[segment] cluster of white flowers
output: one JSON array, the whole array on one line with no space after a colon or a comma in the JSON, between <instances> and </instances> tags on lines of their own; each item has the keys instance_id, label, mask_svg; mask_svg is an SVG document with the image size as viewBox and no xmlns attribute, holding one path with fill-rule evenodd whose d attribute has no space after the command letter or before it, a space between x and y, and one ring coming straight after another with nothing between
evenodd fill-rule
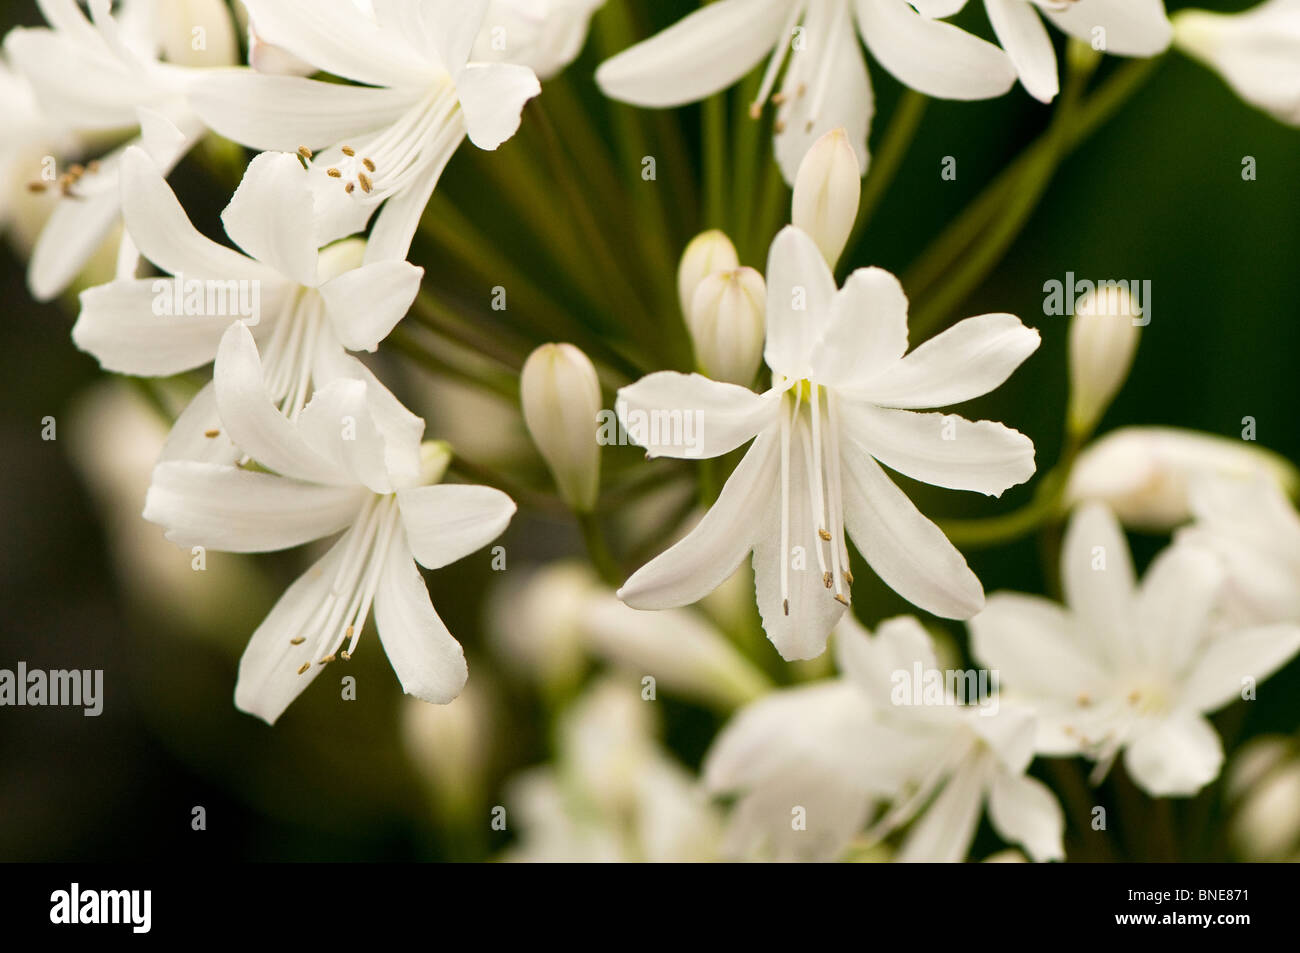
<instances>
[{"instance_id":1,"label":"cluster of white flowers","mask_svg":"<svg viewBox=\"0 0 1300 953\"><path fill-rule=\"evenodd\" d=\"M1131 428L1088 442L1128 374L1140 334L1127 299L1079 310L1070 335L1070 460L1047 479L1057 495L1040 515L1065 527L1059 571L1063 599L985 590L953 540L888 476L996 497L1036 475L1035 444L1009 426L941 411L997 390L1039 348L1040 333L1009 313L972 316L919 343L909 340L909 301L900 279L875 266L834 278L858 217L874 101L862 47L905 85L928 96L967 101L1002 96L1017 82L1044 103L1060 92L1055 47L1043 19L1099 52L1151 58L1173 44L1218 70L1245 100L1300 125L1300 2L1270 0L1240 17L1189 11L1169 22L1161 0L984 0L998 46L948 22L966 0L718 0L601 64L595 81L606 96L639 106L674 107L724 91L766 60L751 113L774 103L775 159L793 190L791 222L771 240L764 270L743 266L731 238L714 228L684 249L676 287L699 373L659 370L617 390L615 423L651 456L708 461L745 449L702 519L617 587L567 563L509 582L497 650L536 679L575 692L588 655L732 718L710 747L698 779L663 750L632 682L609 675L589 686L559 722L559 762L518 779L511 794L527 829L512 859L966 859L985 808L995 832L1036 861L1063 859L1065 816L1051 788L1027 772L1036 757L1091 759L1098 782L1122 753L1126 772L1152 797L1195 794L1219 775L1225 754L1207 714L1244 697L1300 650L1300 519L1287 497L1296 479L1289 463L1232 441L1166 428ZM463 650L435 611L418 566L434 571L489 545L507 529L517 505L501 488L442 482L455 456L355 354L376 352L415 303L426 273L406 259L440 176L464 141L493 152L519 130L527 102L578 55L601 0L243 0L238 22L223 0L187 3L184 15L154 0L37 0L48 26L10 30L1 67L0 176L45 202L48 217L30 252L29 289L38 300L60 296L107 245L114 278L83 289L72 340L111 373L164 378L212 365L211 377L179 415L152 469L143 515L182 548L261 554L337 537L254 631L239 667L236 706L273 723L326 666L351 659L370 618L405 692L430 703L451 703L469 677ZM523 417L566 505L590 530L601 492L602 369L573 344L544 344L518 370ZM854 551L884 585L930 616L968 623L972 656L999 677L989 693L929 692L944 645L917 617L893 617L869 632L854 618ZM220 218L231 246L201 234L167 180L186 155L219 136L254 152ZM688 608L734 586L752 553L753 593L765 635L787 663L832 654L839 674L780 689L736 645L723 613ZM1122 526L1175 535L1138 584ZM0 201L0 228L18 213Z\"/></svg>"}]
</instances>

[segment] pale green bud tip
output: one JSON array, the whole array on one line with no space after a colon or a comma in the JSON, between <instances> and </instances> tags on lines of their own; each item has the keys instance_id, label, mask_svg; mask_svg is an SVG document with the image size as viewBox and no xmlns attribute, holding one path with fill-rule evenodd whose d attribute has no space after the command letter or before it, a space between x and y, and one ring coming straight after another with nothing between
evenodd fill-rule
<instances>
[{"instance_id":1,"label":"pale green bud tip","mask_svg":"<svg viewBox=\"0 0 1300 953\"><path fill-rule=\"evenodd\" d=\"M792 223L812 237L830 266L834 267L843 251L853 228L860 202L861 182L861 164L844 128L837 128L823 135L810 149L800 164L793 190Z\"/></svg>"},{"instance_id":2,"label":"pale green bud tip","mask_svg":"<svg viewBox=\"0 0 1300 953\"><path fill-rule=\"evenodd\" d=\"M441 482L450 464L453 454L450 444L440 440L430 440L423 442L420 446L420 485L429 485Z\"/></svg>"},{"instance_id":3,"label":"pale green bud tip","mask_svg":"<svg viewBox=\"0 0 1300 953\"><path fill-rule=\"evenodd\" d=\"M709 275L718 271L730 271L739 267L739 259L735 247L726 234L715 229L700 234L688 244L683 254L678 271L679 302L684 315L688 313L696 290L700 282Z\"/></svg>"},{"instance_id":4,"label":"pale green bud tip","mask_svg":"<svg viewBox=\"0 0 1300 953\"><path fill-rule=\"evenodd\" d=\"M744 267L732 270L715 272L699 283L686 315L699 369L707 376L716 380L747 386L752 382L762 357L765 335L766 288L763 278L755 269Z\"/></svg>"},{"instance_id":5,"label":"pale green bud tip","mask_svg":"<svg viewBox=\"0 0 1300 953\"><path fill-rule=\"evenodd\" d=\"M570 344L546 344L536 349L525 362L520 381L522 409L528 430L552 472L562 497L575 511L586 512L594 508L599 488L600 458L596 435L601 405L600 383L594 365L582 351Z\"/></svg>"}]
</instances>

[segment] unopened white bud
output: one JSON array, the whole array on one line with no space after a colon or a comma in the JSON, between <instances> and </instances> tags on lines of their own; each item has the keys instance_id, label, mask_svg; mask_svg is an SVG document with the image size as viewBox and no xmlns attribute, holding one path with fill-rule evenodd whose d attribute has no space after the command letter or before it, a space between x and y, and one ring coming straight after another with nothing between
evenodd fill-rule
<instances>
[{"instance_id":1,"label":"unopened white bud","mask_svg":"<svg viewBox=\"0 0 1300 953\"><path fill-rule=\"evenodd\" d=\"M1137 313L1128 291L1121 286L1107 286L1089 292L1080 299L1071 322L1069 338L1069 366L1070 380L1069 427L1074 434L1089 434L1108 408L1129 374L1137 346L1139 327L1133 322Z\"/></svg>"},{"instance_id":2,"label":"unopened white bud","mask_svg":"<svg viewBox=\"0 0 1300 953\"><path fill-rule=\"evenodd\" d=\"M861 186L861 170L856 153L844 128L837 128L825 134L811 147L799 167L793 191L792 223L812 237L830 266L834 268L842 253L853 228L859 207Z\"/></svg>"},{"instance_id":3,"label":"unopened white bud","mask_svg":"<svg viewBox=\"0 0 1300 953\"><path fill-rule=\"evenodd\" d=\"M745 267L727 271L715 272L700 282L686 314L686 322L692 338L698 366L705 375L716 380L748 386L752 381L762 358L765 338L766 287L763 278L755 269Z\"/></svg>"},{"instance_id":4,"label":"unopened white bud","mask_svg":"<svg viewBox=\"0 0 1300 953\"><path fill-rule=\"evenodd\" d=\"M423 441L419 447L420 473L419 485L424 486L440 483L449 467L453 455L450 445L444 441Z\"/></svg>"},{"instance_id":5,"label":"unopened white bud","mask_svg":"<svg viewBox=\"0 0 1300 953\"><path fill-rule=\"evenodd\" d=\"M698 285L708 276L718 271L732 271L740 266L738 255L730 239L722 231L714 229L700 234L688 244L682 256L678 272L679 302L684 315L688 313Z\"/></svg>"},{"instance_id":6,"label":"unopened white bud","mask_svg":"<svg viewBox=\"0 0 1300 953\"><path fill-rule=\"evenodd\" d=\"M546 344L535 350L526 361L521 374L521 400L525 422L534 441L552 472L562 497L575 511L588 512L594 507L599 490L600 460L596 435L601 403L601 390L595 366L583 352L571 344Z\"/></svg>"}]
</instances>

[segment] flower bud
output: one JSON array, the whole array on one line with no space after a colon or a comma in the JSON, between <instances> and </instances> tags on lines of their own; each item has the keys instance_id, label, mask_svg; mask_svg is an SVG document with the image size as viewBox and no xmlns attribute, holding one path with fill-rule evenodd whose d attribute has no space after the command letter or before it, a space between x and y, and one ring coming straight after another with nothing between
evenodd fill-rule
<instances>
[{"instance_id":1,"label":"flower bud","mask_svg":"<svg viewBox=\"0 0 1300 953\"><path fill-rule=\"evenodd\" d=\"M713 272L734 270L740 266L738 255L730 239L721 231L715 229L700 234L687 245L679 265L678 280L679 301L683 315L688 314L698 285Z\"/></svg>"},{"instance_id":2,"label":"flower bud","mask_svg":"<svg viewBox=\"0 0 1300 953\"><path fill-rule=\"evenodd\" d=\"M762 358L765 338L766 287L762 277L755 269L744 267L732 270L714 272L700 282L685 314L700 371L713 379L748 386L753 379Z\"/></svg>"},{"instance_id":3,"label":"flower bud","mask_svg":"<svg viewBox=\"0 0 1300 953\"><path fill-rule=\"evenodd\" d=\"M588 512L594 507L599 489L600 461L596 433L601 404L601 390L595 367L582 351L570 344L546 344L535 350L525 362L520 380L522 406L525 422L534 441L552 472L562 497L575 511Z\"/></svg>"},{"instance_id":4,"label":"flower bud","mask_svg":"<svg viewBox=\"0 0 1300 953\"><path fill-rule=\"evenodd\" d=\"M1073 466L1066 492L1067 503L1071 505L1091 499L1107 504L1126 527L1162 534L1192 517L1189 505L1189 488L1208 474L1243 479L1261 471L1285 490L1291 491L1298 485L1296 470L1287 460L1248 441L1227 438L1184 429L1163 427L1126 427L1108 434L1085 449Z\"/></svg>"},{"instance_id":5,"label":"flower bud","mask_svg":"<svg viewBox=\"0 0 1300 953\"><path fill-rule=\"evenodd\" d=\"M435 705L407 695L402 703L401 732L403 744L413 766L426 783L441 810L463 815L477 806L483 795L484 784L493 754L493 700L480 673L449 705Z\"/></svg>"},{"instance_id":6,"label":"flower bud","mask_svg":"<svg viewBox=\"0 0 1300 953\"><path fill-rule=\"evenodd\" d=\"M1269 0L1241 13L1223 14L1197 10L1183 10L1172 17L1175 46L1220 74L1237 95L1250 104L1266 111L1282 122L1300 127L1300 3L1295 0Z\"/></svg>"},{"instance_id":7,"label":"flower bud","mask_svg":"<svg viewBox=\"0 0 1300 953\"><path fill-rule=\"evenodd\" d=\"M1071 323L1069 338L1069 363L1070 381L1069 426L1072 433L1086 435L1093 430L1127 378L1137 346L1139 329L1133 320L1137 313L1127 290L1121 286L1110 286L1088 292L1079 302Z\"/></svg>"},{"instance_id":8,"label":"flower bud","mask_svg":"<svg viewBox=\"0 0 1300 953\"><path fill-rule=\"evenodd\" d=\"M800 165L793 190L792 223L813 238L831 268L835 267L851 233L858 212L861 187L861 169L855 152L844 129L839 127L823 135L810 149Z\"/></svg>"}]
</instances>

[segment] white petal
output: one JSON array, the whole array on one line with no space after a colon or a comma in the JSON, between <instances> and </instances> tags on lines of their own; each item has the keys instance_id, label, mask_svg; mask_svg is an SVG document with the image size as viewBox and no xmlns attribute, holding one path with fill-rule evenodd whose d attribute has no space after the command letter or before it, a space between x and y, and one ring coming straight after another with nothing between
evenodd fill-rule
<instances>
[{"instance_id":1,"label":"white petal","mask_svg":"<svg viewBox=\"0 0 1300 953\"><path fill-rule=\"evenodd\" d=\"M898 278L883 269L873 267L855 270L834 297L826 330L812 352L813 372L819 384L838 387L870 379L903 358L908 346L908 301Z\"/></svg>"},{"instance_id":2,"label":"white petal","mask_svg":"<svg viewBox=\"0 0 1300 953\"><path fill-rule=\"evenodd\" d=\"M212 70L195 81L190 91L190 102L196 113L214 132L255 149L295 152L301 145L318 150L393 124L414 104L415 96L407 91L329 83L297 77L258 74L248 69Z\"/></svg>"},{"instance_id":3,"label":"white petal","mask_svg":"<svg viewBox=\"0 0 1300 953\"><path fill-rule=\"evenodd\" d=\"M988 15L999 41L1017 69L1025 89L1035 98L1043 102L1050 102L1059 91L1059 79L1055 53L1051 39L1034 5L1023 0L985 0Z\"/></svg>"},{"instance_id":4,"label":"white petal","mask_svg":"<svg viewBox=\"0 0 1300 953\"><path fill-rule=\"evenodd\" d=\"M1181 702L1194 710L1205 712L1214 711L1236 698L1244 697L1246 686L1253 688L1292 659L1300 648L1300 625L1280 623L1274 625L1254 627L1220 635L1208 643L1188 673L1182 687Z\"/></svg>"},{"instance_id":5,"label":"white petal","mask_svg":"<svg viewBox=\"0 0 1300 953\"><path fill-rule=\"evenodd\" d=\"M954 15L962 10L966 4L966 0L908 0L923 15L932 19L945 19Z\"/></svg>"},{"instance_id":6,"label":"white petal","mask_svg":"<svg viewBox=\"0 0 1300 953\"><path fill-rule=\"evenodd\" d=\"M1146 571L1136 596L1136 632L1140 641L1141 655L1148 664L1170 673L1182 672L1188 661L1203 644L1223 581L1224 574L1219 562L1209 553L1184 546L1172 546L1159 553Z\"/></svg>"},{"instance_id":7,"label":"white petal","mask_svg":"<svg viewBox=\"0 0 1300 953\"><path fill-rule=\"evenodd\" d=\"M977 491L996 497L1009 488L1025 482L1035 473L1034 446L1028 437L1001 424L989 421L972 422L955 415L880 408L869 404L843 403L840 415L846 435L882 463L896 471L924 483L953 489Z\"/></svg>"},{"instance_id":8,"label":"white petal","mask_svg":"<svg viewBox=\"0 0 1300 953\"><path fill-rule=\"evenodd\" d=\"M1076 510L1068 525L1062 546L1061 573L1065 602L1074 613L1083 629L1096 641L1101 654L1114 666L1131 665L1136 659L1136 648L1131 631L1135 596L1134 572L1129 548L1121 528L1112 513L1101 504L1088 504Z\"/></svg>"},{"instance_id":9,"label":"white petal","mask_svg":"<svg viewBox=\"0 0 1300 953\"><path fill-rule=\"evenodd\" d=\"M763 429L775 423L781 404L781 394L771 390L760 396L739 385L717 382L698 374L663 371L650 374L633 384L619 389L616 405L619 422L634 442L645 447L650 455L683 458L712 458L726 453L750 440Z\"/></svg>"},{"instance_id":10,"label":"white petal","mask_svg":"<svg viewBox=\"0 0 1300 953\"><path fill-rule=\"evenodd\" d=\"M295 426L278 411L267 389L257 348L249 330L241 321L228 327L220 343L214 369L216 400L223 424L231 440L258 463L287 477L314 483L343 484L349 482L324 458L306 443Z\"/></svg>"},{"instance_id":11,"label":"white petal","mask_svg":"<svg viewBox=\"0 0 1300 953\"><path fill-rule=\"evenodd\" d=\"M596 72L596 80L605 96L639 106L670 107L700 100L739 81L773 47L791 40L779 35L789 11L789 0L721 0L686 16L674 25L603 63Z\"/></svg>"},{"instance_id":12,"label":"white petal","mask_svg":"<svg viewBox=\"0 0 1300 953\"><path fill-rule=\"evenodd\" d=\"M285 153L267 152L256 156L249 165L237 190L222 214L222 221L228 235L249 255L300 285L312 286L316 285L318 253L312 228L306 226L313 218L314 199L298 156Z\"/></svg>"},{"instance_id":13,"label":"white petal","mask_svg":"<svg viewBox=\"0 0 1300 953\"><path fill-rule=\"evenodd\" d=\"M795 226L787 226L777 235L770 248L766 275L767 285L767 338L764 355L766 362L773 372L796 381L810 376L812 350L827 328L836 291L834 279L824 258L812 238Z\"/></svg>"},{"instance_id":14,"label":"white petal","mask_svg":"<svg viewBox=\"0 0 1300 953\"><path fill-rule=\"evenodd\" d=\"M404 188L385 202L375 218L366 249L365 263L405 260L425 209L447 163L462 139L445 151L422 174L423 182Z\"/></svg>"},{"instance_id":15,"label":"white petal","mask_svg":"<svg viewBox=\"0 0 1300 953\"><path fill-rule=\"evenodd\" d=\"M200 546L223 552L267 552L290 548L334 533L353 523L364 497L357 488L316 486L262 473L208 463L172 461L156 466L146 500L144 519L163 525L168 539L183 547Z\"/></svg>"},{"instance_id":16,"label":"white petal","mask_svg":"<svg viewBox=\"0 0 1300 953\"><path fill-rule=\"evenodd\" d=\"M894 675L898 671L912 672L916 663L920 662L923 672L935 669L937 665L931 638L914 616L900 616L881 622L874 637L849 614L836 627L834 647L837 666L881 710L888 711L894 704L893 695Z\"/></svg>"},{"instance_id":17,"label":"white petal","mask_svg":"<svg viewBox=\"0 0 1300 953\"><path fill-rule=\"evenodd\" d=\"M326 313L339 340L349 350L375 351L379 344L408 312L418 293L424 270L404 261L373 262L345 273L319 286L319 291L325 301Z\"/></svg>"},{"instance_id":18,"label":"white petal","mask_svg":"<svg viewBox=\"0 0 1300 953\"><path fill-rule=\"evenodd\" d=\"M725 484L717 501L691 533L632 575L617 594L632 608L655 609L675 607L693 603L715 589L730 577L753 546L756 532L756 517L776 490L779 473L779 435L769 431L759 435Z\"/></svg>"},{"instance_id":19,"label":"white petal","mask_svg":"<svg viewBox=\"0 0 1300 953\"><path fill-rule=\"evenodd\" d=\"M985 791L981 765L977 761L967 760L955 772L921 818L911 828L894 860L901 863L916 862L950 863L963 861L967 856L983 806Z\"/></svg>"},{"instance_id":20,"label":"white petal","mask_svg":"<svg viewBox=\"0 0 1300 953\"><path fill-rule=\"evenodd\" d=\"M115 58L105 54L97 36L92 40L98 50L61 33L42 28L14 28L4 37L4 47L9 59L29 81L44 113L74 128L88 130L109 130L135 126L135 106L155 98L155 89L147 78L131 70Z\"/></svg>"},{"instance_id":21,"label":"white petal","mask_svg":"<svg viewBox=\"0 0 1300 953\"><path fill-rule=\"evenodd\" d=\"M490 6L487 0L382 0L383 5L390 7L420 8L424 36L429 40L428 48L434 52L447 72L455 77L468 61L475 40L482 28L484 19ZM382 13L382 8L377 8L377 12Z\"/></svg>"},{"instance_id":22,"label":"white petal","mask_svg":"<svg viewBox=\"0 0 1300 953\"><path fill-rule=\"evenodd\" d=\"M480 149L493 150L512 137L519 127L525 102L541 93L540 82L529 67L512 64L470 64L457 79L457 91L469 139Z\"/></svg>"},{"instance_id":23,"label":"white petal","mask_svg":"<svg viewBox=\"0 0 1300 953\"><path fill-rule=\"evenodd\" d=\"M340 540L320 559L289 587L254 633L240 660L235 696L236 707L273 724L324 668L313 654L317 647L308 636L307 628L329 596L336 572L344 554L344 540ZM296 645L291 642L295 639L304 639ZM304 664L310 667L300 673Z\"/></svg>"},{"instance_id":24,"label":"white petal","mask_svg":"<svg viewBox=\"0 0 1300 953\"><path fill-rule=\"evenodd\" d=\"M388 86L417 81L431 71L410 46L402 42L400 34L384 30L354 2L321 3L317 0L245 0L253 24L262 39L281 47L321 70L371 86Z\"/></svg>"},{"instance_id":25,"label":"white petal","mask_svg":"<svg viewBox=\"0 0 1300 953\"><path fill-rule=\"evenodd\" d=\"M1136 784L1153 797L1191 796L1219 775L1223 760L1223 752L1220 740L1212 725L1203 716L1186 712L1155 723L1128 744L1124 759L1125 767Z\"/></svg>"},{"instance_id":26,"label":"white petal","mask_svg":"<svg viewBox=\"0 0 1300 953\"><path fill-rule=\"evenodd\" d=\"M1060 805L1052 791L1034 778L998 770L993 777L989 794L989 817L994 827L1003 838L1009 842L1022 845L1032 859L1039 862L1064 860L1063 834L1065 818Z\"/></svg>"},{"instance_id":27,"label":"white petal","mask_svg":"<svg viewBox=\"0 0 1300 953\"><path fill-rule=\"evenodd\" d=\"M851 389L853 395L878 405L908 409L926 409L950 406L985 394L1000 386L1021 363L1038 348L1041 339L1037 330L1025 327L1016 316L1006 314L989 314L966 319L925 342L871 380Z\"/></svg>"},{"instance_id":28,"label":"white petal","mask_svg":"<svg viewBox=\"0 0 1300 953\"><path fill-rule=\"evenodd\" d=\"M869 455L846 447L843 457L845 523L859 551L884 582L910 602L940 617L959 619L968 618L980 611L984 603L983 589L964 559L934 523L919 512L905 494L891 481Z\"/></svg>"},{"instance_id":29,"label":"white petal","mask_svg":"<svg viewBox=\"0 0 1300 953\"><path fill-rule=\"evenodd\" d=\"M177 419L170 432L159 456L159 462L176 461L202 462L233 466L244 456L228 437L221 423L216 403L215 385L210 381L204 385Z\"/></svg>"},{"instance_id":30,"label":"white petal","mask_svg":"<svg viewBox=\"0 0 1300 953\"><path fill-rule=\"evenodd\" d=\"M449 632L432 605L424 581L415 565L403 531L399 529L393 536L375 596L374 610L376 626L386 653L405 692L431 703L446 704L459 695L467 679L467 667L461 646Z\"/></svg>"},{"instance_id":31,"label":"white petal","mask_svg":"<svg viewBox=\"0 0 1300 953\"><path fill-rule=\"evenodd\" d=\"M402 521L414 558L429 570L438 569L471 554L496 539L504 532L516 510L514 502L501 491L483 486L443 484L398 490L397 496Z\"/></svg>"},{"instance_id":32,"label":"white petal","mask_svg":"<svg viewBox=\"0 0 1300 953\"><path fill-rule=\"evenodd\" d=\"M1000 672L1000 680L1005 686L1022 695L1074 704L1080 695L1098 699L1111 678L1100 662L1091 641L1076 630L1072 620L1063 607L1043 597L1010 592L996 592L989 596L985 608L969 622L972 651L981 662Z\"/></svg>"},{"instance_id":33,"label":"white petal","mask_svg":"<svg viewBox=\"0 0 1300 953\"><path fill-rule=\"evenodd\" d=\"M345 378L332 381L317 388L311 400L298 417L296 426L302 440L321 458L327 461L335 477L327 482L361 484L378 494L388 494L395 488L386 464L387 457L384 439L370 410L367 385L363 380Z\"/></svg>"},{"instance_id":34,"label":"white petal","mask_svg":"<svg viewBox=\"0 0 1300 953\"><path fill-rule=\"evenodd\" d=\"M859 27L864 41L874 57L903 83L927 95L946 99L971 100L999 96L1008 91L1016 78L1016 71L1006 54L995 46L950 24L924 17L902 0L855 0Z\"/></svg>"},{"instance_id":35,"label":"white petal","mask_svg":"<svg viewBox=\"0 0 1300 953\"><path fill-rule=\"evenodd\" d=\"M767 500L764 512L754 514L761 527L754 546L753 563L757 604L765 633L786 661L813 658L824 652L831 631L844 615L845 605L834 598L836 589L827 587L816 556L818 547L829 554L829 546L841 545L839 539L823 545L817 531L826 524L813 510L812 493L804 460L811 438L806 427L800 425L791 435L789 482L789 550L782 550L781 523L782 496L778 488ZM781 588L781 566L787 559L792 563L788 573L788 612ZM796 554L804 556L801 564L795 564Z\"/></svg>"},{"instance_id":36,"label":"white petal","mask_svg":"<svg viewBox=\"0 0 1300 953\"><path fill-rule=\"evenodd\" d=\"M157 305L160 296L170 304L173 297L173 285L171 279L139 279L113 282L88 289L80 295L81 312L72 332L73 341L80 348L96 357L106 371L141 376L166 376L183 372L212 362L223 334L233 321L230 316L193 316L182 314L161 313Z\"/></svg>"},{"instance_id":37,"label":"white petal","mask_svg":"<svg viewBox=\"0 0 1300 953\"><path fill-rule=\"evenodd\" d=\"M860 173L865 175L869 167L868 136L875 109L874 96L861 46L853 29L839 29L831 36L827 53L813 38L808 46L793 51L781 88L786 100L778 107L777 119L782 129L774 134L775 155L787 183L794 184L803 157L823 135L837 128L843 128L856 155ZM824 82L822 100L815 115L813 96L807 89L817 82ZM834 6L822 5L809 11L808 18L818 13L834 14ZM820 74L827 55L830 59L823 81ZM834 16L828 21L822 17L828 29L835 29ZM807 17L803 25L806 33L813 28Z\"/></svg>"},{"instance_id":38,"label":"white petal","mask_svg":"<svg viewBox=\"0 0 1300 953\"><path fill-rule=\"evenodd\" d=\"M1104 36L1104 51L1113 54L1132 56L1152 56L1166 50L1172 38L1172 28L1166 16L1162 0L1076 0L1058 10L1050 6L1044 7L1044 14L1065 32L1086 42L1093 43L1099 35Z\"/></svg>"},{"instance_id":39,"label":"white petal","mask_svg":"<svg viewBox=\"0 0 1300 953\"><path fill-rule=\"evenodd\" d=\"M203 236L193 225L154 161L142 149L130 148L123 154L120 167L122 206L126 226L140 253L166 272L189 279L258 280L269 286L277 285L277 276L271 270L244 256Z\"/></svg>"}]
</instances>

